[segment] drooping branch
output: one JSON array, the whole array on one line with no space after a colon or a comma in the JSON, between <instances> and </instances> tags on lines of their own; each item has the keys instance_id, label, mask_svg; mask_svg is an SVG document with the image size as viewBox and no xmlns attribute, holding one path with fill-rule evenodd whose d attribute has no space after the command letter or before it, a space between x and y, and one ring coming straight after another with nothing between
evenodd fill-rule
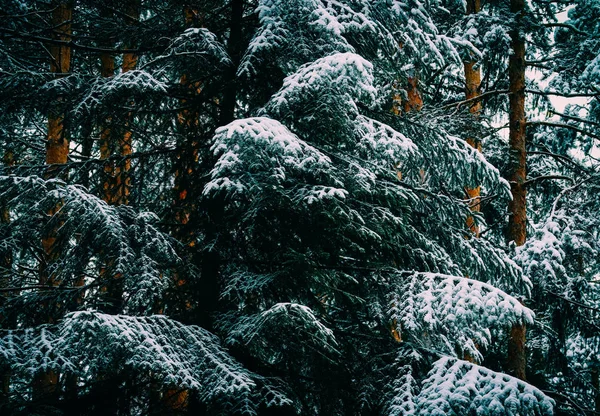
<instances>
[{"instance_id":1,"label":"drooping branch","mask_svg":"<svg viewBox=\"0 0 600 416\"><path fill-rule=\"evenodd\" d=\"M527 122L527 125L531 126L535 125L539 125L560 128L564 128L568 129L573 130L579 133L595 139L600 140L600 136L596 134L586 130L584 130L576 126L564 123L551 122L547 121L535 120L537 121L531 121Z\"/></svg>"},{"instance_id":2,"label":"drooping branch","mask_svg":"<svg viewBox=\"0 0 600 416\"><path fill-rule=\"evenodd\" d=\"M524 185L528 186L534 183L546 180L567 180L574 184L576 182L571 177L563 175L544 175L529 179L524 182Z\"/></svg>"}]
</instances>

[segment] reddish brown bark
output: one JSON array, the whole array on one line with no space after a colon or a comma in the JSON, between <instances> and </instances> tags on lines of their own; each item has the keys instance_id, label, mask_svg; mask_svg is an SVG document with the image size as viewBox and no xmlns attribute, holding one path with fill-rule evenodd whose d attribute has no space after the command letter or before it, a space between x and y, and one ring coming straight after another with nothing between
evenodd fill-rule
<instances>
[{"instance_id":1,"label":"reddish brown bark","mask_svg":"<svg viewBox=\"0 0 600 416\"><path fill-rule=\"evenodd\" d=\"M404 103L404 111L407 113L413 111L421 111L423 104L423 100L419 91L418 87L419 79L417 75L413 77L409 77L407 81L407 99Z\"/></svg>"},{"instance_id":2,"label":"reddish brown bark","mask_svg":"<svg viewBox=\"0 0 600 416\"><path fill-rule=\"evenodd\" d=\"M395 82L392 89L393 91L391 112L396 115L402 115L403 113L416 112L420 111L423 105L423 101L418 86L419 80L416 74L412 77L408 77L406 87L407 99L403 101L401 92L399 90L399 83ZM403 342L401 329L399 329L397 319L393 319L390 325L390 332L395 342L399 343ZM396 174L399 180L402 180L402 173L398 166L396 166Z\"/></svg>"},{"instance_id":3,"label":"reddish brown bark","mask_svg":"<svg viewBox=\"0 0 600 416\"><path fill-rule=\"evenodd\" d=\"M510 106L509 121L510 175L509 180L511 185L512 199L509 205L508 241L514 241L517 246L524 245L526 238L526 128L525 103L525 40L521 35L518 27L521 22L525 8L525 0L511 0L511 11L515 14L517 28L511 31L511 40L513 52L509 58L509 74ZM510 373L524 381L526 377L526 353L525 349L526 335L525 325L515 325L511 330L508 347L507 368Z\"/></svg>"},{"instance_id":4,"label":"reddish brown bark","mask_svg":"<svg viewBox=\"0 0 600 416\"><path fill-rule=\"evenodd\" d=\"M480 86L481 84L481 72L475 60L471 59L463 63L465 76L465 96L466 100L478 98L481 94ZM469 199L469 206L472 212L479 212L481 208L480 205L481 200L480 195L481 189L479 185L473 188L467 186L464 191ZM480 0L467 0L466 9L466 15L479 13L481 9ZM482 110L481 101L477 100L470 106L469 110L473 117L475 123ZM469 215L466 222L468 229L478 238L480 230L473 217ZM480 152L482 151L481 142L476 137L468 137L466 140L468 144ZM469 353L465 351L464 358L467 362L476 363L475 358Z\"/></svg>"},{"instance_id":5,"label":"reddish brown bark","mask_svg":"<svg viewBox=\"0 0 600 416\"><path fill-rule=\"evenodd\" d=\"M64 116L60 110L55 108L51 110L48 119L48 132L46 154L46 162L48 165L61 164L66 164L69 150L69 144L64 131ZM62 2L57 4L52 13L52 25L54 28L54 38L58 40L67 41L71 40L71 30L72 6L70 2ZM59 45L51 44L49 48L51 54L50 67L50 71L58 76L63 76L70 71L71 54L71 50L70 46L62 44Z\"/></svg>"},{"instance_id":6,"label":"reddish brown bark","mask_svg":"<svg viewBox=\"0 0 600 416\"><path fill-rule=\"evenodd\" d=\"M64 164L68 161L69 144L64 127L64 115L60 106L61 97L59 97L56 105L51 108L48 118L48 132L46 152L46 164L50 166L47 172L47 177L55 177L58 172L54 166L60 164ZM52 13L52 24L54 28L54 37L60 40L69 41L71 36L72 3L68 2L63 2L56 5ZM58 78L70 72L71 47L60 44L50 46L51 56L50 69ZM46 259L51 260L56 257L54 230L41 240ZM41 273L40 278L40 284L55 284L51 276ZM58 210L58 206L49 212L50 216L54 215Z\"/></svg>"},{"instance_id":7,"label":"reddish brown bark","mask_svg":"<svg viewBox=\"0 0 600 416\"><path fill-rule=\"evenodd\" d=\"M127 114L126 118L123 123L125 130L114 131L111 127L112 120L108 119L101 133L100 147L101 159L110 159L104 166L103 199L110 205L128 204L131 187L131 179L129 174L131 167L132 140L132 133L130 129L131 114ZM114 76L115 68L114 55L105 52L101 56L101 76L110 77ZM128 24L132 25L136 23L139 18L139 0L129 0L124 11L128 17ZM124 53L121 70L122 74L135 69L137 62L137 55L133 53ZM118 159L114 159L115 156L122 156Z\"/></svg>"},{"instance_id":8,"label":"reddish brown bark","mask_svg":"<svg viewBox=\"0 0 600 416\"><path fill-rule=\"evenodd\" d=\"M189 398L189 390L174 389L170 389L165 391L161 399L162 405L164 408L169 410L169 413L174 413L185 412L188 406Z\"/></svg>"},{"instance_id":9,"label":"reddish brown bark","mask_svg":"<svg viewBox=\"0 0 600 416\"><path fill-rule=\"evenodd\" d=\"M177 123L180 131L185 139L177 156L173 189L173 205L176 222L180 225L174 230L174 236L189 247L194 247L195 243L193 235L187 225L190 220L195 207L192 201L192 191L194 176L199 158L199 143L197 133L199 122L199 114L196 110L186 108L177 114ZM162 394L161 400L162 406L172 412L183 412L188 408L189 390L169 389ZM190 6L185 6L183 10L184 22L186 28L201 26L201 19L198 10ZM190 96L201 94L201 83L191 80L188 74L184 73L180 79L180 84L186 88ZM177 285L182 286L187 283L177 272L174 276ZM180 102L183 108L190 102L186 99L181 99ZM188 300L187 305L191 305Z\"/></svg>"},{"instance_id":10,"label":"reddish brown bark","mask_svg":"<svg viewBox=\"0 0 600 416\"><path fill-rule=\"evenodd\" d=\"M408 113L413 111L417 112L421 110L423 105L423 101L418 88L418 76L407 78L406 89L407 99L403 100L401 92L400 93L399 88L395 83L394 88L394 92L392 100L392 113L396 115L400 115L404 113Z\"/></svg>"},{"instance_id":11,"label":"reddish brown bark","mask_svg":"<svg viewBox=\"0 0 600 416\"><path fill-rule=\"evenodd\" d=\"M132 154L132 133L130 129L132 114L128 113L122 123L124 129L117 126L110 126L113 122L112 118L107 118L105 126L101 129L100 142L100 157L104 160L110 159L104 164L104 175L102 197L109 205L128 205L131 186L130 170L131 166L131 160L128 156ZM111 277L115 280L100 289L106 293L110 306L104 311L110 313L120 313L122 308L123 289L121 275L117 273ZM115 60L113 54L103 53L100 58L101 62L101 76L106 77L113 77L115 73ZM128 18L127 24L135 25L139 18L139 0L128 0L124 11ZM120 72L125 73L135 69L137 62L137 55L133 53L124 53ZM107 272L114 264L110 262L100 270L101 277L106 277ZM115 46L109 43L109 47ZM110 17L112 12L108 12Z\"/></svg>"},{"instance_id":12,"label":"reddish brown bark","mask_svg":"<svg viewBox=\"0 0 600 416\"><path fill-rule=\"evenodd\" d=\"M64 115L60 104L61 98L59 97L55 105L50 110L48 117L48 133L46 149L46 164L50 166L47 172L47 177L55 177L58 172L56 165L68 163L69 143L64 127ZM62 1L54 4L51 19L53 30L53 38L62 41L71 41L72 1ZM70 72L71 56L71 47L66 44L50 44L49 49L51 55L50 70L57 77L64 76ZM57 258L56 239L56 230L52 230L41 240L44 253L44 258L40 273L40 285L57 285L55 277L47 274L45 265ZM58 375L52 371L48 371L37 374L33 382L33 398L38 399L55 393L57 389ZM58 205L48 213L51 217L59 210ZM51 313L47 318L48 323L54 322L55 318Z\"/></svg>"},{"instance_id":13,"label":"reddish brown bark","mask_svg":"<svg viewBox=\"0 0 600 416\"><path fill-rule=\"evenodd\" d=\"M465 94L467 100L480 96L481 73L474 60L464 62L464 66L466 89ZM469 203L471 211L476 212L480 212L480 185L473 188L466 186L465 191L470 201ZM481 112L482 108L481 102L477 100L470 106L470 112L476 120ZM467 219L467 226L478 238L479 234L479 229L474 220L470 215ZM467 8L468 12L475 13L479 12L479 0L474 0L467 3ZM481 153L481 142L476 138L470 137L465 140L472 146Z\"/></svg>"},{"instance_id":14,"label":"reddish brown bark","mask_svg":"<svg viewBox=\"0 0 600 416\"><path fill-rule=\"evenodd\" d=\"M526 325L516 325L511 328L508 347L508 360L507 367L510 374L522 380L526 380L526 357L525 353L526 333Z\"/></svg>"},{"instance_id":15,"label":"reddish brown bark","mask_svg":"<svg viewBox=\"0 0 600 416\"><path fill-rule=\"evenodd\" d=\"M510 129L509 136L510 158L510 175L509 179L513 198L509 205L509 214L508 239L514 241L518 247L524 244L526 237L526 129L525 102L525 41L520 35L518 30L512 30L511 34L513 53L509 58L509 70L510 110L509 117ZM511 0L511 10L515 13L522 13L524 8L524 0Z\"/></svg>"},{"instance_id":16,"label":"reddish brown bark","mask_svg":"<svg viewBox=\"0 0 600 416\"><path fill-rule=\"evenodd\" d=\"M176 222L180 224L175 231L175 237L185 244L191 247L195 244L193 235L189 231L189 227L186 227L190 220L195 207L191 201L193 197L192 193L194 174L199 158L199 142L197 132L199 120L199 113L192 109L185 109L178 113L177 120L180 131L185 139L177 156L173 192L173 203ZM183 11L185 26L190 28L201 24L198 11L192 7L186 6ZM188 74L183 74L180 79L180 83L184 86L191 96L200 94L201 86L199 82L191 80ZM189 103L189 99L181 99L181 104L183 108ZM182 281L178 284L186 283Z\"/></svg>"}]
</instances>

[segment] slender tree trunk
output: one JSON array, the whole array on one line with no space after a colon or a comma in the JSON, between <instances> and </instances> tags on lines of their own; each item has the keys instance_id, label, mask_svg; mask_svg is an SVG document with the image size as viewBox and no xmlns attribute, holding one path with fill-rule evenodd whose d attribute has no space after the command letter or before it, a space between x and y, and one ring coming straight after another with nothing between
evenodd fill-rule
<instances>
[{"instance_id":1,"label":"slender tree trunk","mask_svg":"<svg viewBox=\"0 0 600 416\"><path fill-rule=\"evenodd\" d=\"M48 116L48 132L46 152L46 164L50 166L48 176L55 176L56 168L55 164L64 164L67 162L69 150L69 143L64 130L64 116L62 108L60 104L61 98L57 98L57 105L50 109L50 113ZM62 2L55 5L52 15L52 25L54 28L54 38L63 41L70 41L71 35L72 2ZM49 47L51 55L50 67L50 71L58 77L66 74L70 71L71 53L71 47L63 44L59 45L51 44Z\"/></svg>"},{"instance_id":2,"label":"slender tree trunk","mask_svg":"<svg viewBox=\"0 0 600 416\"><path fill-rule=\"evenodd\" d=\"M241 55L243 50L242 43L242 24L244 8L244 0L231 0L230 34L228 42L228 52L233 63L227 76L227 83L223 98L221 118L221 125L225 125L234 120L237 95L237 81L236 77L237 67L241 59Z\"/></svg>"},{"instance_id":3,"label":"slender tree trunk","mask_svg":"<svg viewBox=\"0 0 600 416\"><path fill-rule=\"evenodd\" d=\"M465 94L467 100L476 98L481 95L480 85L481 83L481 72L479 67L476 67L477 62L472 59L464 63L465 80L466 88ZM473 188L468 187L464 190L470 200L469 204L472 212L479 212L481 208L480 205L480 185ZM476 14L480 12L481 8L480 0L467 0L467 14ZM477 100L470 106L469 110L476 120L481 112L482 108L481 102ZM467 226L477 238L479 235L479 229L474 220L470 215L467 219ZM468 137L466 140L471 146L481 152L481 143L478 138L472 137Z\"/></svg>"},{"instance_id":4,"label":"slender tree trunk","mask_svg":"<svg viewBox=\"0 0 600 416\"><path fill-rule=\"evenodd\" d=\"M596 363L594 363L594 367L591 370L591 379L592 383L594 398L595 412L600 414L600 377L599 370Z\"/></svg>"},{"instance_id":5,"label":"slender tree trunk","mask_svg":"<svg viewBox=\"0 0 600 416\"><path fill-rule=\"evenodd\" d=\"M13 254L11 249L8 247L0 251L0 287L4 288L9 287L12 270L13 260ZM10 389L10 385L11 373L10 368L0 368L0 381L1 385L0 396L0 403L7 399ZM3 158L3 162L6 169L6 174L10 174L10 169L14 164L14 153L11 149L5 151ZM0 223L6 225L10 223L10 211L3 201L0 204ZM7 329L12 327L10 320L4 313L0 313L0 329ZM5 307L6 299L9 295L8 292L0 295L0 307Z\"/></svg>"},{"instance_id":6,"label":"slender tree trunk","mask_svg":"<svg viewBox=\"0 0 600 416\"><path fill-rule=\"evenodd\" d=\"M525 40L520 31L521 22L525 11L525 0L511 0L511 12L515 14L516 28L510 32L513 52L509 58L509 70L510 110L509 119L510 129L509 136L510 158L510 175L509 180L511 185L512 199L509 205L508 241L514 241L517 246L524 245L526 238L526 128L525 103ZM522 380L526 380L526 356L525 352L526 330L525 325L514 325L511 330L509 339L507 368L510 373Z\"/></svg>"},{"instance_id":7,"label":"slender tree trunk","mask_svg":"<svg viewBox=\"0 0 600 416\"><path fill-rule=\"evenodd\" d=\"M114 183L114 160L110 160L104 164L104 173L102 187L102 198L109 204L113 204L115 199L114 195L116 191ZM100 136L100 158L103 160L109 159L113 153L112 149L113 144L111 139L113 134L111 129L112 117L107 117L101 129ZM113 54L109 52L104 52L100 54L101 70L101 76L104 78L110 78L114 76L115 70L115 59ZM105 46L108 48L113 47L112 42L109 41ZM111 17L113 13L104 13L106 17Z\"/></svg>"},{"instance_id":8,"label":"slender tree trunk","mask_svg":"<svg viewBox=\"0 0 600 416\"><path fill-rule=\"evenodd\" d=\"M112 118L107 119L106 124L102 130L100 143L101 159L107 159L119 155L122 159L109 161L104 165L105 179L103 186L103 199L110 205L128 204L131 186L129 174L131 163L129 156L132 152L132 134L130 130L131 114L127 114L123 123L124 128L117 129L111 126ZM113 54L106 52L101 54L101 76L106 77L113 77L115 72L115 62ZM124 10L130 20L128 24L133 25L139 18L139 0L128 0ZM137 64L137 55L133 53L124 53L123 57L122 68L123 73L134 70Z\"/></svg>"},{"instance_id":9,"label":"slender tree trunk","mask_svg":"<svg viewBox=\"0 0 600 416\"><path fill-rule=\"evenodd\" d=\"M58 97L56 104L50 110L48 117L48 132L46 152L46 164L50 166L47 171L47 177L56 177L59 171L58 165L66 163L68 159L69 143L64 126L64 110L61 104L62 99ZM71 41L72 0L54 3L51 21L54 32L53 38L63 41ZM57 78L70 72L71 56L71 49L69 45L62 44L58 45L52 44L49 48L51 55L50 70ZM57 258L55 230L51 230L42 240L42 245L44 253L44 260L40 274L40 285L56 285L55 277L47 275L46 265ZM33 400L40 399L56 393L58 382L58 374L52 371L39 373L33 380ZM53 323L56 318L50 313L46 322ZM54 215L58 210L58 206L49 212L50 217Z\"/></svg>"},{"instance_id":10,"label":"slender tree trunk","mask_svg":"<svg viewBox=\"0 0 600 416\"><path fill-rule=\"evenodd\" d=\"M111 117L106 119L106 125L102 127L100 137L100 152L101 159L109 159L104 165L104 175L102 197L109 205L121 205L129 203L131 181L129 173L131 166L131 161L128 156L132 154L132 133L130 129L132 114L128 113L122 123L122 127L116 124L116 120ZM120 313L122 309L123 287L122 276L116 273L109 285L102 288L107 294L110 305L106 311L110 313ZM114 55L109 52L101 53L101 76L108 78L113 77L115 73L115 62ZM139 0L128 0L124 8L129 19L128 24L133 26L139 18ZM133 53L124 53L121 71L124 73L135 69L137 62L137 55ZM100 272L101 276L105 277L113 262L109 262ZM113 43L108 39L108 48L114 47ZM112 12L108 12L106 17L112 16ZM116 155L121 157L115 159Z\"/></svg>"},{"instance_id":11,"label":"slender tree trunk","mask_svg":"<svg viewBox=\"0 0 600 416\"><path fill-rule=\"evenodd\" d=\"M177 114L177 123L183 139L180 145L180 150L177 154L173 192L173 204L175 220L179 225L173 232L174 237L191 250L195 246L195 236L192 232L189 223L195 210L194 200L195 196L193 191L195 176L199 159L199 139L198 135L199 113L195 110L186 108ZM175 388L164 390L160 396L160 406L167 414L185 412L187 408L189 399L189 391ZM183 11L185 29L202 26L199 11L191 6L184 6ZM185 73L181 75L180 82L192 97L201 93L202 85L198 82L190 79L189 74ZM174 276L177 286L182 287L188 282L176 272ZM180 103L184 108L190 101L186 99L181 99ZM185 299L186 307L191 304Z\"/></svg>"},{"instance_id":12,"label":"slender tree trunk","mask_svg":"<svg viewBox=\"0 0 600 416\"><path fill-rule=\"evenodd\" d=\"M195 208L193 202L195 195L193 194L195 174L199 157L199 140L198 135L199 113L192 109L185 109L178 113L177 122L183 139L177 157L173 190L173 204L176 223L181 224L174 231L174 236L187 246L191 247L195 245L194 236L190 231L189 223ZM201 93L201 86L199 82L190 79L189 74L183 73L180 79L181 84L192 97ZM198 11L192 7L186 6L183 11L185 26L191 28L201 24ZM185 107L189 103L189 99L181 99L181 105ZM183 285L186 281L181 281L178 285Z\"/></svg>"},{"instance_id":13,"label":"slender tree trunk","mask_svg":"<svg viewBox=\"0 0 600 416\"><path fill-rule=\"evenodd\" d=\"M423 101L418 86L418 75L415 71L412 77L408 77L406 87L407 95L407 99L403 101L400 91L400 81L394 82L392 89L393 93L392 100L392 105L391 112L396 115L400 116L404 113L408 113L412 111L417 112L421 110L423 105ZM394 318L390 323L390 332L395 342L399 343L403 343L402 330L398 326L397 319ZM399 180L402 180L402 173L400 169L400 165L396 165L396 174ZM393 306L397 306L395 303Z\"/></svg>"},{"instance_id":14,"label":"slender tree trunk","mask_svg":"<svg viewBox=\"0 0 600 416\"><path fill-rule=\"evenodd\" d=\"M119 136L119 141L118 145L119 153L122 159L116 164L114 176L116 177L115 183L116 191L114 197L114 204L129 204L129 198L131 191L131 178L130 174L131 166L131 161L130 156L132 152L132 136L131 125L133 114L128 113L125 120L124 125L125 129ZM126 13L129 17L129 25L135 25L139 21L140 9L140 0L128 0L126 8ZM134 53L123 53L122 72L125 73L133 70L137 67L138 56Z\"/></svg>"}]
</instances>

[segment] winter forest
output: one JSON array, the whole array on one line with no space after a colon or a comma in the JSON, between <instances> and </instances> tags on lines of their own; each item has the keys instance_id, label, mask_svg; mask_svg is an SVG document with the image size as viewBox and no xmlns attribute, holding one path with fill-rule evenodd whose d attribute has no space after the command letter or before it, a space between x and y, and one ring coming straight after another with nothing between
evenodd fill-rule
<instances>
[{"instance_id":1,"label":"winter forest","mask_svg":"<svg viewBox=\"0 0 600 416\"><path fill-rule=\"evenodd\" d=\"M0 0L0 415L600 415L600 0Z\"/></svg>"}]
</instances>

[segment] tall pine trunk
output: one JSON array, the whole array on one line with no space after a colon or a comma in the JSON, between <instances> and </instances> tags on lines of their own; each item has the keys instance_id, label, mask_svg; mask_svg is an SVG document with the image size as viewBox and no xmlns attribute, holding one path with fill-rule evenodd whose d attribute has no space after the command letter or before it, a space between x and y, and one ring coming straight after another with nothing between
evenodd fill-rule
<instances>
[{"instance_id":1,"label":"tall pine trunk","mask_svg":"<svg viewBox=\"0 0 600 416\"><path fill-rule=\"evenodd\" d=\"M194 235L190 232L188 224L192 218L195 207L193 201L195 196L193 191L194 185L194 178L199 158L199 140L198 133L199 113L191 108L186 108L193 101L193 97L201 93L201 86L198 81L190 79L190 75L185 73L180 76L180 82L184 89L187 98L180 100L181 106L185 108L177 114L178 129L182 139L179 144L175 167L173 193L173 205L175 220L178 225L172 234L184 244L191 247L195 246ZM183 11L185 29L200 26L198 10L186 5ZM178 283L182 286L186 282L182 281Z\"/></svg>"},{"instance_id":2,"label":"tall pine trunk","mask_svg":"<svg viewBox=\"0 0 600 416\"><path fill-rule=\"evenodd\" d=\"M10 285L13 261L13 253L10 247L0 249L0 288L7 289ZM7 400L10 389L11 372L9 368L2 367L0 370L0 381L1 385L0 396L0 403ZM7 149L4 153L3 162L5 169L5 174L10 174L11 167L14 165L14 153L11 149ZM10 211L3 201L0 201L0 224L8 225L10 222ZM0 329L8 329L14 327L9 317L0 312ZM10 292L0 293L0 308L4 307ZM3 235L3 240L7 239L9 235Z\"/></svg>"},{"instance_id":3,"label":"tall pine trunk","mask_svg":"<svg viewBox=\"0 0 600 416\"><path fill-rule=\"evenodd\" d=\"M479 67L476 67L477 63L474 59L464 62L465 82L465 94L467 100L473 99L477 100L470 105L469 110L476 120L482 110L482 106L481 101L476 99L481 95L480 87L481 81L481 72ZM469 200L469 205L472 212L480 212L480 185L473 188L467 187L465 191ZM481 5L480 0L467 0L466 15L479 13L481 9ZM472 216L467 217L467 226L474 234L477 238L479 235L479 228L476 224ZM468 137L466 140L469 144L480 152L482 149L480 139L473 137Z\"/></svg>"},{"instance_id":4,"label":"tall pine trunk","mask_svg":"<svg viewBox=\"0 0 600 416\"><path fill-rule=\"evenodd\" d=\"M392 105L391 112L398 116L402 115L403 113L416 112L421 111L423 104L423 100L418 88L419 82L418 74L415 70L412 76L407 77L406 90L407 96L406 100L402 100L402 95L400 91L400 81L396 81L392 87L393 94L392 99ZM398 323L398 321L395 317L390 324L390 332L395 342L399 343L403 342L402 331ZM402 173L400 169L400 165L396 165L396 174L399 180L402 180ZM398 307L394 302L393 307Z\"/></svg>"},{"instance_id":5,"label":"tall pine trunk","mask_svg":"<svg viewBox=\"0 0 600 416\"><path fill-rule=\"evenodd\" d=\"M509 120L510 130L509 137L510 159L510 175L509 180L511 185L512 199L509 205L508 241L514 241L517 246L524 245L526 238L526 128L525 103L525 40L520 32L525 6L525 0L510 0L511 12L515 14L515 28L510 33L513 52L509 59L509 75L510 107ZM525 353L526 331L525 325L514 325L510 333L508 348L507 369L513 375L523 380L526 380L526 357Z\"/></svg>"},{"instance_id":6,"label":"tall pine trunk","mask_svg":"<svg viewBox=\"0 0 600 416\"><path fill-rule=\"evenodd\" d=\"M61 97L57 97L55 104L50 107L48 118L48 134L46 148L46 163L49 167L46 176L50 178L57 176L60 170L60 166L67 163L69 151L69 144L64 125L65 117ZM51 23L53 30L53 38L59 41L66 42L71 40L72 1L54 3L51 18ZM56 229L52 229L42 239L44 259L41 266L40 275L40 285L46 285L53 286L58 284L53 276L48 274L47 265L58 257L56 246ZM64 43L53 43L48 47L51 55L50 70L58 78L70 72L71 56L71 47ZM42 399L57 392L58 374L53 371L46 371L39 374L33 379L33 400ZM46 322L53 323L56 318L54 312L49 312ZM59 205L49 212L49 216L55 215L59 209ZM55 308L54 305L44 305L51 311Z\"/></svg>"},{"instance_id":7,"label":"tall pine trunk","mask_svg":"<svg viewBox=\"0 0 600 416\"><path fill-rule=\"evenodd\" d=\"M104 165L104 175L102 187L102 198L110 205L128 205L131 186L131 179L129 173L131 166L130 156L132 152L132 133L130 127L132 114L128 113L123 120L117 120L110 117L106 119L100 135L100 158L107 161ZM120 274L112 275L112 281L103 289L107 294L110 307L105 311L111 313L120 313L122 309L123 285ZM115 72L115 59L113 53L105 52L100 55L101 65L101 76L106 78L113 77ZM124 7L124 11L127 17L129 26L135 24L139 18L139 0L128 0ZM135 69L137 62L137 55L133 53L124 53L121 70L124 73ZM101 271L101 277L107 278L106 273L112 268L112 263L108 263ZM108 40L108 49L115 46ZM113 12L107 12L106 17L111 17Z\"/></svg>"},{"instance_id":8,"label":"tall pine trunk","mask_svg":"<svg viewBox=\"0 0 600 416\"><path fill-rule=\"evenodd\" d=\"M243 50L242 43L242 25L244 6L244 0L231 0L230 34L228 44L228 52L233 64L228 71L223 99L220 124L224 125L234 120L235 116L235 111L237 96L237 81L236 77L237 67L241 59L241 55Z\"/></svg>"},{"instance_id":9,"label":"tall pine trunk","mask_svg":"<svg viewBox=\"0 0 600 416\"><path fill-rule=\"evenodd\" d=\"M175 165L173 193L173 207L176 225L172 235L190 249L195 248L195 235L191 232L190 221L195 210L194 199L194 180L199 158L199 139L198 134L199 112L192 108L185 108L190 105L190 99L186 98L180 100L181 105L184 109L178 113L177 118L178 130L182 137L177 154ZM164 391L160 395L160 408L167 414L186 412L189 404L189 391L185 389L172 388ZM184 25L186 29L201 26L199 10L186 4L183 9ZM191 98L200 94L202 86L198 81L190 79L189 73L183 73L180 78L180 83L184 88L185 93ZM182 287L188 282L176 272L174 276L177 286ZM187 308L190 303L186 298L185 303Z\"/></svg>"}]
</instances>

